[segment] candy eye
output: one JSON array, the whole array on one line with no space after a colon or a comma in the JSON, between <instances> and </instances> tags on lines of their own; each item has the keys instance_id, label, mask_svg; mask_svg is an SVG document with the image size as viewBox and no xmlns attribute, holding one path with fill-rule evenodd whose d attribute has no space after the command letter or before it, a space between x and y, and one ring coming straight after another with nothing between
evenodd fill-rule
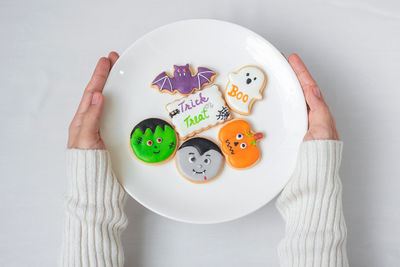
<instances>
[{"instance_id":1,"label":"candy eye","mask_svg":"<svg viewBox=\"0 0 400 267\"><path fill-rule=\"evenodd\" d=\"M176 70L179 72L181 72L181 69Z\"/></svg>"},{"instance_id":2,"label":"candy eye","mask_svg":"<svg viewBox=\"0 0 400 267\"><path fill-rule=\"evenodd\" d=\"M245 149L247 146L247 144L245 143L241 143L240 146L241 149Z\"/></svg>"},{"instance_id":3,"label":"candy eye","mask_svg":"<svg viewBox=\"0 0 400 267\"><path fill-rule=\"evenodd\" d=\"M209 165L211 162L212 161L208 158L206 158L205 160L204 158L204 163L205 165Z\"/></svg>"},{"instance_id":4,"label":"candy eye","mask_svg":"<svg viewBox=\"0 0 400 267\"><path fill-rule=\"evenodd\" d=\"M197 160L196 159L194 156L190 156L189 158L189 162L192 163L193 163Z\"/></svg>"},{"instance_id":5,"label":"candy eye","mask_svg":"<svg viewBox=\"0 0 400 267\"><path fill-rule=\"evenodd\" d=\"M256 80L257 78L255 76L253 80Z\"/></svg>"},{"instance_id":6,"label":"candy eye","mask_svg":"<svg viewBox=\"0 0 400 267\"><path fill-rule=\"evenodd\" d=\"M249 76L249 73L246 73L246 76Z\"/></svg>"},{"instance_id":7,"label":"candy eye","mask_svg":"<svg viewBox=\"0 0 400 267\"><path fill-rule=\"evenodd\" d=\"M239 133L239 134L236 135L236 138L237 140L241 140L243 137L243 135Z\"/></svg>"},{"instance_id":8,"label":"candy eye","mask_svg":"<svg viewBox=\"0 0 400 267\"><path fill-rule=\"evenodd\" d=\"M162 142L162 138L157 138L157 143L161 143Z\"/></svg>"},{"instance_id":9,"label":"candy eye","mask_svg":"<svg viewBox=\"0 0 400 267\"><path fill-rule=\"evenodd\" d=\"M184 68L183 71L186 72L186 68Z\"/></svg>"},{"instance_id":10,"label":"candy eye","mask_svg":"<svg viewBox=\"0 0 400 267\"><path fill-rule=\"evenodd\" d=\"M148 140L147 143L148 146L152 146L153 142L150 140Z\"/></svg>"}]
</instances>

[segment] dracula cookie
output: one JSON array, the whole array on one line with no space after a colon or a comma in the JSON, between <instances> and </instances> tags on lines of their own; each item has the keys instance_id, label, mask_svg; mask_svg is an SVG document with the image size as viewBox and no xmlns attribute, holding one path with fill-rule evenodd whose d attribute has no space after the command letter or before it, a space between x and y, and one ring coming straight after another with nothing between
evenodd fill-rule
<instances>
[{"instance_id":1,"label":"dracula cookie","mask_svg":"<svg viewBox=\"0 0 400 267\"><path fill-rule=\"evenodd\" d=\"M232 167L238 169L243 169L251 167L256 164L259 160L261 156L260 152L257 146L257 141L263 138L263 133L253 133L248 122L244 120L240 119L236 119L226 124L219 130L218 137L219 141L221 144L221 149L226 159L228 164Z\"/></svg>"},{"instance_id":2,"label":"dracula cookie","mask_svg":"<svg viewBox=\"0 0 400 267\"><path fill-rule=\"evenodd\" d=\"M249 115L251 111L252 106L255 101L262 100L262 93L264 88L266 84L266 76L262 70L258 67L254 66L244 66L236 72L229 74L229 80L225 90L224 96L227 103L230 108L234 111L242 115Z\"/></svg>"},{"instance_id":3,"label":"dracula cookie","mask_svg":"<svg viewBox=\"0 0 400 267\"><path fill-rule=\"evenodd\" d=\"M160 164L167 161L173 157L177 147L177 135L173 128L170 124L163 120L155 118L150 118L142 121L135 126L131 132L130 139L130 146L133 153L136 158L145 163L152 164Z\"/></svg>"},{"instance_id":4,"label":"dracula cookie","mask_svg":"<svg viewBox=\"0 0 400 267\"><path fill-rule=\"evenodd\" d=\"M178 149L176 159L176 165L179 172L182 176L191 182L196 183L205 183L217 177L222 169L224 161L224 157L218 145L208 139L200 137L197 137L186 140Z\"/></svg>"},{"instance_id":5,"label":"dracula cookie","mask_svg":"<svg viewBox=\"0 0 400 267\"><path fill-rule=\"evenodd\" d=\"M182 95L187 95L191 94L194 90L201 90L206 84L211 84L213 80L217 73L205 67L198 67L196 74L192 74L189 64L182 66L174 65L174 70L173 75L169 75L168 73L164 72L160 73L152 82L151 86L157 89L161 92L166 92L170 94L178 93Z\"/></svg>"},{"instance_id":6,"label":"dracula cookie","mask_svg":"<svg viewBox=\"0 0 400 267\"><path fill-rule=\"evenodd\" d=\"M229 108L227 107L217 85L212 85L183 98L176 100L173 102L166 105L166 109L176 130L178 133L180 138L184 140L195 134L231 119L231 114Z\"/></svg>"}]
</instances>

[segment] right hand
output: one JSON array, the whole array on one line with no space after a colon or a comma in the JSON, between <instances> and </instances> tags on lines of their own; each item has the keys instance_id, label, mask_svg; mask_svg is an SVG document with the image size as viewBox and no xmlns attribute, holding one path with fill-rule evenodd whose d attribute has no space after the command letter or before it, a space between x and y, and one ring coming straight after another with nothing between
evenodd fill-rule
<instances>
[{"instance_id":1,"label":"right hand","mask_svg":"<svg viewBox=\"0 0 400 267\"><path fill-rule=\"evenodd\" d=\"M335 121L325 101L317 84L314 80L304 64L297 54L293 54L289 56L288 61L295 72L303 90L303 91L307 105L308 115L308 130L302 141L317 140L339 140L339 136L336 128Z\"/></svg>"}]
</instances>

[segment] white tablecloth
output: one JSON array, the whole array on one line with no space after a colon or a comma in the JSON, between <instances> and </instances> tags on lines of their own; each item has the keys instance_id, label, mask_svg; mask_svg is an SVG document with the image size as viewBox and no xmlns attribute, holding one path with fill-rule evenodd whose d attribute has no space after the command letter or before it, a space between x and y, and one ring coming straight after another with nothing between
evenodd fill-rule
<instances>
[{"instance_id":1,"label":"white tablecloth","mask_svg":"<svg viewBox=\"0 0 400 267\"><path fill-rule=\"evenodd\" d=\"M301 55L319 84L335 116L340 134L345 143L341 175L344 186L344 208L348 229L348 251L351 266L400 266L400 213L398 209L400 180L399 161L400 139L400 88L398 78L400 74L400 2L393 0L271 1L217 1L213 0L193 1L57 1L23 1L1 0L0 5L0 138L0 266L54 266L58 258L61 239L63 208L63 195L66 183L65 168L65 148L68 126L78 104L84 87L98 58L113 50L121 52L139 37L158 26L178 20L193 18L212 18L230 21L247 27L262 35L287 55L295 51ZM239 266L278 266L276 247L284 232L283 222L272 203L251 215L233 222L206 226L179 223L155 215L130 198L126 208L130 223L123 237L127 266Z\"/></svg>"}]
</instances>

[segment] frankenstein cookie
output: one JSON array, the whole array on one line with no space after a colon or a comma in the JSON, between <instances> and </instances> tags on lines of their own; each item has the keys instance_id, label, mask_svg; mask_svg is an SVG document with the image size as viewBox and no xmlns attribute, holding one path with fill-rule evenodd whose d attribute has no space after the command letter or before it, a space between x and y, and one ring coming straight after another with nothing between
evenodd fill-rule
<instances>
[{"instance_id":1,"label":"frankenstein cookie","mask_svg":"<svg viewBox=\"0 0 400 267\"><path fill-rule=\"evenodd\" d=\"M176 133L170 124L163 120L155 118L149 118L138 123L131 132L130 139L130 146L132 151L136 158L145 163L152 164L159 164L167 161L172 158L177 147L177 137Z\"/></svg>"}]
</instances>

